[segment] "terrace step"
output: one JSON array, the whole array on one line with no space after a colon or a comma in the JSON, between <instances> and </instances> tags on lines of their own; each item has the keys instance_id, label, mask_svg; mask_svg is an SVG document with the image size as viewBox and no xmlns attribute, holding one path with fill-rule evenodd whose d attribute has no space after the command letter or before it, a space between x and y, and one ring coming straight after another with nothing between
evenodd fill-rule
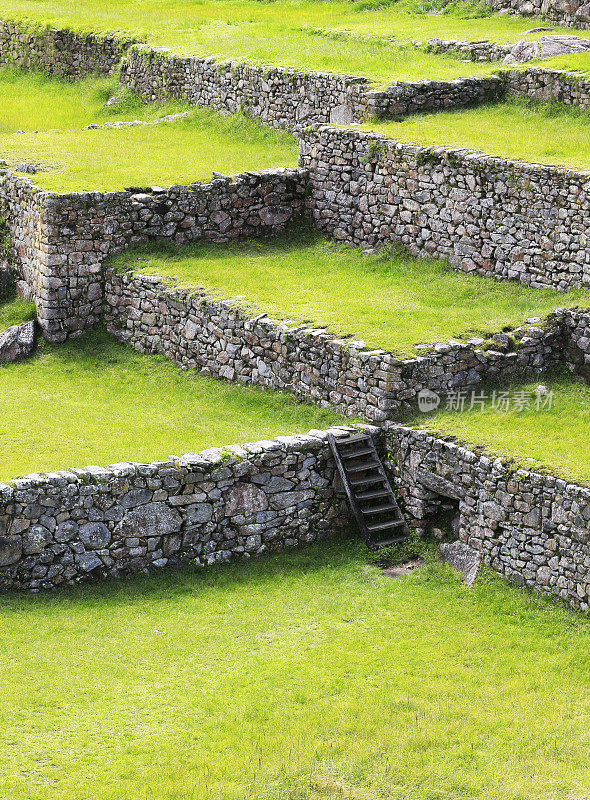
<instances>
[{"instance_id":1,"label":"terrace step","mask_svg":"<svg viewBox=\"0 0 590 800\"><path fill-rule=\"evenodd\" d=\"M328 440L352 510L361 533L368 547L373 550L407 540L411 535L409 527L400 510L390 483L376 449L372 437L368 434L357 434L337 438L329 433ZM379 538L379 534L399 530L399 535L387 538ZM364 487L375 487L366 491L358 491Z\"/></svg>"}]
</instances>

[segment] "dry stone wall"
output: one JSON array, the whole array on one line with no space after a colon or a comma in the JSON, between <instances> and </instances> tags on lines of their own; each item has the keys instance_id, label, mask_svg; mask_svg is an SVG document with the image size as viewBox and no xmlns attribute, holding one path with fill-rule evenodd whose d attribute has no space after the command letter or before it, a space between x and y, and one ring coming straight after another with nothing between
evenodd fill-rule
<instances>
[{"instance_id":1,"label":"dry stone wall","mask_svg":"<svg viewBox=\"0 0 590 800\"><path fill-rule=\"evenodd\" d=\"M566 290L576 286L590 286L590 249L587 242L590 223L590 173L547 166L513 162L468 151L441 147L424 147L396 142L378 134L313 125L301 135L300 164L309 170L308 212L316 226L338 240L371 248L399 241L413 254L448 258L453 267L491 277L514 279L534 287Z\"/></svg>"},{"instance_id":2,"label":"dry stone wall","mask_svg":"<svg viewBox=\"0 0 590 800\"><path fill-rule=\"evenodd\" d=\"M277 233L302 213L305 190L305 171L294 169L278 169L217 178L207 184L171 187L167 190L151 189L107 193L93 192L59 195L40 192L29 181L8 173L0 190L0 202L4 209L13 246L16 266L32 288L42 329L50 341L61 341L101 320L103 295L102 263L107 255L155 239L184 243L202 239L223 242L243 236L263 236Z\"/></svg>"},{"instance_id":3,"label":"dry stone wall","mask_svg":"<svg viewBox=\"0 0 590 800\"><path fill-rule=\"evenodd\" d=\"M482 554L485 563L513 582L561 599L574 608L587 612L590 606L590 489L549 475L537 474L520 469L451 441L444 440L426 431L391 425L388 429L388 448L397 485L402 495L404 508L415 526L422 531L435 521L441 506L449 501L457 503L459 514L459 539Z\"/></svg>"},{"instance_id":4,"label":"dry stone wall","mask_svg":"<svg viewBox=\"0 0 590 800\"><path fill-rule=\"evenodd\" d=\"M65 470L44 475L31 475L0 487L0 589L26 589L35 591L79 582L92 577L121 576L147 569L184 564L208 565L305 544L337 532L348 519L347 507L334 488L334 465L330 455L326 432L313 431L305 435L278 437L274 440L207 450L157 463L122 463L109 466Z\"/></svg>"},{"instance_id":5,"label":"dry stone wall","mask_svg":"<svg viewBox=\"0 0 590 800\"><path fill-rule=\"evenodd\" d=\"M181 57L170 54L166 48L135 46L129 50L122 66L120 79L122 86L129 88L146 102L179 99L194 105L211 107L222 113L243 112L273 127L300 130L311 123L328 122L343 124L362 121L369 116L389 118L421 111L431 111L477 104L496 97L502 88L502 80L495 78L466 78L453 81L438 81L396 82L380 91L375 90L366 78L326 73L305 73L286 68L219 62L211 58Z\"/></svg>"},{"instance_id":6,"label":"dry stone wall","mask_svg":"<svg viewBox=\"0 0 590 800\"><path fill-rule=\"evenodd\" d=\"M405 358L380 350L371 350L361 341L336 338L326 330L278 323L263 315L253 316L232 300L222 301L203 292L169 289L158 276L132 275L107 269L104 317L111 333L141 352L162 354L186 368L199 369L205 374L231 380L287 390L308 401L337 408L348 414L379 422L394 418L402 407L416 405L418 393L425 388L443 394L454 390L472 388L487 380L523 373L534 374L562 363L565 358L564 323L571 312L564 311L538 324L525 325L508 334L498 334L486 341L482 338L423 346L419 355ZM580 312L572 329L584 331L590 318L590 311Z\"/></svg>"},{"instance_id":7,"label":"dry stone wall","mask_svg":"<svg viewBox=\"0 0 590 800\"><path fill-rule=\"evenodd\" d=\"M529 68L521 70L508 70L504 74L507 95L544 102L558 102L568 106L577 107L583 109L590 109L590 79L586 76L571 71L539 68Z\"/></svg>"},{"instance_id":8,"label":"dry stone wall","mask_svg":"<svg viewBox=\"0 0 590 800\"><path fill-rule=\"evenodd\" d=\"M525 16L543 16L552 21L565 25L584 29L590 27L590 4L585 0L485 0L495 11L515 13Z\"/></svg>"},{"instance_id":9,"label":"dry stone wall","mask_svg":"<svg viewBox=\"0 0 590 800\"><path fill-rule=\"evenodd\" d=\"M80 79L94 73L110 75L115 72L125 51L129 48L133 40L111 35L81 34L65 29L56 29L46 26L27 24L21 22L0 20L0 65L20 68L24 70L40 70L60 78Z\"/></svg>"},{"instance_id":10,"label":"dry stone wall","mask_svg":"<svg viewBox=\"0 0 590 800\"><path fill-rule=\"evenodd\" d=\"M437 54L451 54L461 58L476 62L486 62L501 61L510 53L512 46L489 41L487 40L471 42L466 42L458 40L446 40L438 38L429 38L426 43L417 41L413 42L415 47Z\"/></svg>"}]
</instances>

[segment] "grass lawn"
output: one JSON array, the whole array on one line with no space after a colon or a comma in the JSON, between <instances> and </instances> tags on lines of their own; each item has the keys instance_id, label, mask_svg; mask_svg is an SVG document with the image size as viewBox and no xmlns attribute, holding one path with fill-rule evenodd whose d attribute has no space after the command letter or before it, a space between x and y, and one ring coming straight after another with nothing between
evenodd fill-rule
<instances>
[{"instance_id":1,"label":"grass lawn","mask_svg":"<svg viewBox=\"0 0 590 800\"><path fill-rule=\"evenodd\" d=\"M576 291L567 294L530 288L514 282L497 281L458 273L440 261L413 258L401 251L387 251L374 255L363 255L358 249L331 242L308 228L300 228L274 240L240 242L227 245L201 244L187 246L155 245L137 251L129 251L110 260L116 269L131 269L137 273L163 275L171 285L202 287L225 298L238 296L240 304L276 318L306 321L328 326L336 334L351 334L366 341L369 345L402 352L411 351L414 344L448 339L477 331L495 332L505 326L520 323L529 316L546 313L564 305L590 305L590 292Z\"/></svg>"},{"instance_id":2,"label":"grass lawn","mask_svg":"<svg viewBox=\"0 0 590 800\"><path fill-rule=\"evenodd\" d=\"M141 355L100 332L93 332L65 345L53 347L44 344L33 358L25 362L0 366L0 453L0 479L7 480L24 474L124 461L150 462L211 447L251 441L338 424L343 418L335 413L299 403L289 395L207 379L195 372L185 372L159 357Z\"/></svg>"},{"instance_id":3,"label":"grass lawn","mask_svg":"<svg viewBox=\"0 0 590 800\"><path fill-rule=\"evenodd\" d=\"M74 4L65 4L56 0L3 0L2 16L27 19L56 26L95 31L124 31L155 44L168 46L177 52L264 64L269 63L304 69L363 75L379 83L400 79L432 78L445 79L491 72L495 67L489 64L463 64L457 58L436 56L399 47L413 39L425 40L434 36L472 40L490 39L516 43L526 31L539 25L536 19L493 15L480 4L451 3L446 13L416 14L425 7L419 0L392 3L379 0L346 1L284 0L263 3L248 0L143 0L139 6L137 0L79 0ZM434 1L428 8L441 12L443 3Z\"/></svg>"},{"instance_id":4,"label":"grass lawn","mask_svg":"<svg viewBox=\"0 0 590 800\"><path fill-rule=\"evenodd\" d=\"M493 105L487 105L470 109L411 116L399 122L390 121L376 122L362 127L380 132L397 141L418 143L424 145L445 145L483 151L490 154L516 160L564 166L586 170L590 168L590 112L567 109L562 106L531 103L515 100Z\"/></svg>"},{"instance_id":5,"label":"grass lawn","mask_svg":"<svg viewBox=\"0 0 590 800\"><path fill-rule=\"evenodd\" d=\"M449 569L438 564L394 581L367 564L363 546L339 540L295 552L201 572L186 570L42 595L6 595L0 610L0 673L4 699L1 707L0 792L13 800L66 800L95 797L105 800L271 800L325 800L329 798L408 800L582 800L590 782L590 622L489 576L469 591Z\"/></svg>"},{"instance_id":6,"label":"grass lawn","mask_svg":"<svg viewBox=\"0 0 590 800\"><path fill-rule=\"evenodd\" d=\"M212 171L222 171L227 174L273 167L296 166L298 157L297 146L292 135L263 127L255 121L240 115L221 117L211 110L193 109L189 117L152 126L141 126L118 129L76 130L7 136L0 140L0 150L11 167L23 161L35 164L41 170L33 177L34 183L46 190L56 192L121 190L128 186L187 184L210 180ZM160 113L168 113L168 106L160 107Z\"/></svg>"},{"instance_id":7,"label":"grass lawn","mask_svg":"<svg viewBox=\"0 0 590 800\"><path fill-rule=\"evenodd\" d=\"M513 458L520 465L530 470L545 469L569 479L590 484L590 387L567 378L556 377L552 379L542 378L530 384L495 387L497 392L509 391L511 400L507 411L493 410L491 402L492 388L487 389L488 400L483 411L477 403L471 411L469 399L463 412L442 409L427 415L421 414L413 418L413 423L420 423L429 429L452 435L463 441L485 446L492 453ZM550 408L537 409L532 391L542 382L553 394ZM517 393L531 401L529 407L519 410Z\"/></svg>"},{"instance_id":8,"label":"grass lawn","mask_svg":"<svg viewBox=\"0 0 590 800\"><path fill-rule=\"evenodd\" d=\"M13 298L9 299L0 300L0 333L2 333L5 329L14 325L19 325L32 320L36 319L36 312L34 303L29 303L25 302L19 298Z\"/></svg>"},{"instance_id":9,"label":"grass lawn","mask_svg":"<svg viewBox=\"0 0 590 800\"><path fill-rule=\"evenodd\" d=\"M148 120L180 110L179 104L168 104L163 111L161 106L144 104L128 96L123 103L104 109L104 104L109 98L118 93L118 86L115 79L91 77L74 83L63 80L52 79L39 72L25 73L15 70L0 67L0 138L11 134L18 130L30 131L45 131L58 128L65 129L81 128L90 123L102 123L116 120L143 119ZM3 143L0 139L0 158L3 154Z\"/></svg>"}]
</instances>

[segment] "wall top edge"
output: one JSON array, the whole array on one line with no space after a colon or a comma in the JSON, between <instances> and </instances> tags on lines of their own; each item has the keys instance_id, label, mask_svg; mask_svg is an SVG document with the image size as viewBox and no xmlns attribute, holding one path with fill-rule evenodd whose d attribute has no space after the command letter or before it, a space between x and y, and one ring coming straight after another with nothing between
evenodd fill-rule
<instances>
[{"instance_id":1,"label":"wall top edge","mask_svg":"<svg viewBox=\"0 0 590 800\"><path fill-rule=\"evenodd\" d=\"M422 145L410 142L403 142L393 139L385 134L374 131L361 130L350 127L339 127L326 123L313 123L300 133L300 137L306 142L312 134L327 134L334 138L362 141L367 140L379 141L387 143L400 154L407 153L417 156L438 157L443 160L447 157L471 164L478 162L484 165L509 168L523 173L550 174L569 177L573 179L579 179L584 182L590 180L590 170L584 170L571 167L543 164L509 159L484 153L480 151L444 145Z\"/></svg>"},{"instance_id":2,"label":"wall top edge","mask_svg":"<svg viewBox=\"0 0 590 800\"><path fill-rule=\"evenodd\" d=\"M383 425L386 434L411 437L422 441L430 447L437 446L441 447L472 464L477 463L493 471L498 475L514 476L518 479L532 482L538 485L544 483L547 487L569 492L573 492L590 501L590 485L579 483L556 476L548 470L543 472L536 472L519 467L506 457L487 452L482 445L464 442L451 435L447 435L425 428L414 427L390 421L386 421Z\"/></svg>"},{"instance_id":3,"label":"wall top edge","mask_svg":"<svg viewBox=\"0 0 590 800\"><path fill-rule=\"evenodd\" d=\"M379 434L380 428L366 423L357 423L352 425L334 426L324 430L313 429L304 434L278 436L268 440L218 447L212 447L196 453L187 453L179 457L172 456L162 462L123 462L107 465L103 467L90 465L82 468L72 468L46 473L32 473L8 482L0 482L0 502L7 502L20 492L49 486L62 487L68 484L92 485L103 484L113 480L138 475L146 477L168 469L175 471L211 471L223 465L254 459L264 453L273 452L293 453L318 450L325 446L330 433L339 438L351 432L361 430L373 435Z\"/></svg>"}]
</instances>

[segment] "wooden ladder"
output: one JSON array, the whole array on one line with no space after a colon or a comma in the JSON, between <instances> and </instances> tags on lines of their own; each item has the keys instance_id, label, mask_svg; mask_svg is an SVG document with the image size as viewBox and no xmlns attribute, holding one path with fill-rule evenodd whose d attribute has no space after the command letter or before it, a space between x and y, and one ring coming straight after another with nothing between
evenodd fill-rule
<instances>
[{"instance_id":1,"label":"wooden ladder","mask_svg":"<svg viewBox=\"0 0 590 800\"><path fill-rule=\"evenodd\" d=\"M336 438L332 433L328 434L329 445L333 454L350 504L361 532L369 549L374 550L407 540L411 535L410 529L399 508L390 483L376 449L372 437L368 434L359 432Z\"/></svg>"}]
</instances>

